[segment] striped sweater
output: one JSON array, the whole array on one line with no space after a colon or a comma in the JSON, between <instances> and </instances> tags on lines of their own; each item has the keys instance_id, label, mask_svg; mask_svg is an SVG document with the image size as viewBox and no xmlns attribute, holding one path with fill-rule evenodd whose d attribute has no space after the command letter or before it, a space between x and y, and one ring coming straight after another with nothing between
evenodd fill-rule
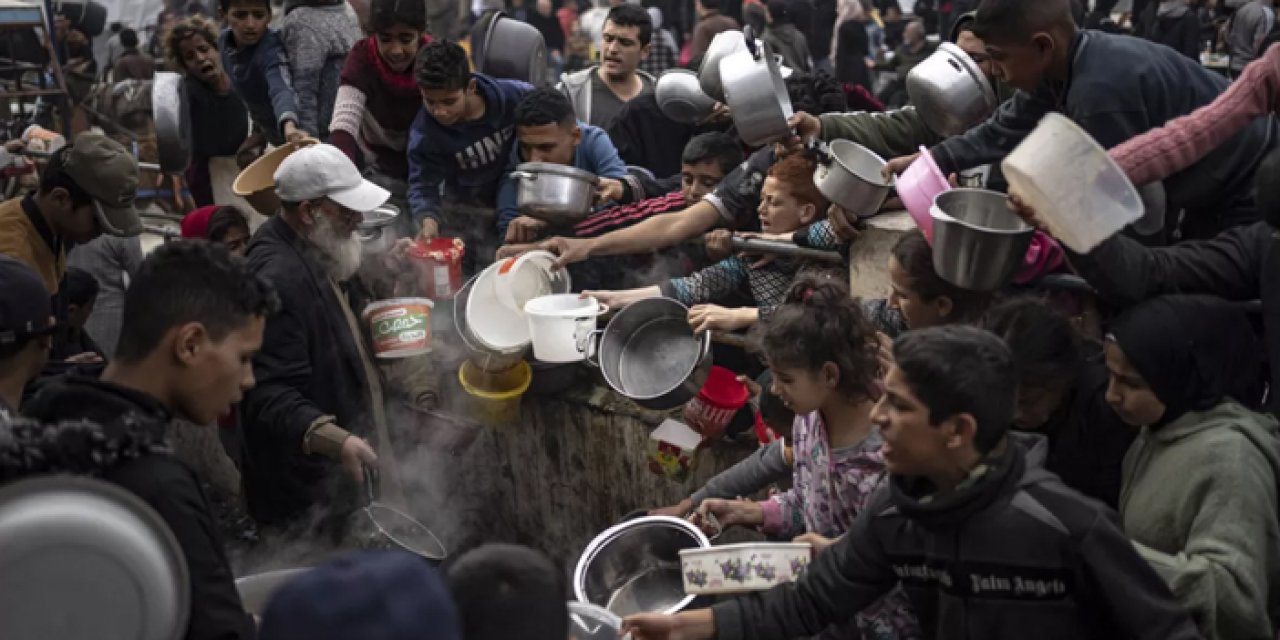
<instances>
[{"instance_id":1,"label":"striped sweater","mask_svg":"<svg viewBox=\"0 0 1280 640\"><path fill-rule=\"evenodd\" d=\"M402 73L395 73L382 61L377 51L375 35L358 42L346 58L329 128L331 143L343 150L354 162L368 166L389 177L403 181L408 179L407 146L410 128L421 107L421 99L413 74L412 66ZM420 46L430 41L430 36L424 36Z\"/></svg>"}]
</instances>

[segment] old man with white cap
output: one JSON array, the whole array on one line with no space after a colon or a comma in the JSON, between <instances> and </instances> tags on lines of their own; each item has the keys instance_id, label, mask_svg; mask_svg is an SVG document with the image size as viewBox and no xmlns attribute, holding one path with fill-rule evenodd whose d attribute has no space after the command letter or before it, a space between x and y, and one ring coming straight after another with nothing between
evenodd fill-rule
<instances>
[{"instance_id":1,"label":"old man with white cap","mask_svg":"<svg viewBox=\"0 0 1280 640\"><path fill-rule=\"evenodd\" d=\"M295 151L280 164L273 177L282 210L257 230L246 255L252 267L276 287L284 309L267 321L263 347L254 359L255 388L246 394L240 409L246 447L243 477L250 515L267 531L289 535L307 530L339 540L344 533L344 522L359 503L365 468L377 462L375 433L386 433L382 379L364 340L358 316L364 302L352 277L360 267L361 247L356 232L364 214L386 203L390 193L363 178L357 168L337 147L317 143Z\"/></svg>"}]
</instances>

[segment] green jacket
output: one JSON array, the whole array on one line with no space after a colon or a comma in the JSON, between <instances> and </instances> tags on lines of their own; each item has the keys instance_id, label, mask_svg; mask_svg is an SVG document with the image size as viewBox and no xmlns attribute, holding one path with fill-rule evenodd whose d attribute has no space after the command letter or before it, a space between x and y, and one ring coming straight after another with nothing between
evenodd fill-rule
<instances>
[{"instance_id":1,"label":"green jacket","mask_svg":"<svg viewBox=\"0 0 1280 640\"><path fill-rule=\"evenodd\" d=\"M1119 508L1124 529L1140 553L1166 581L1177 598L1191 614L1206 638L1221 640L1275 637L1268 614L1277 612L1280 584L1270 584L1280 573L1280 527L1277 523L1277 480L1280 476L1280 440L1277 421L1268 415L1256 413L1228 400L1209 410L1187 414L1158 430L1143 428L1124 459Z\"/></svg>"}]
</instances>

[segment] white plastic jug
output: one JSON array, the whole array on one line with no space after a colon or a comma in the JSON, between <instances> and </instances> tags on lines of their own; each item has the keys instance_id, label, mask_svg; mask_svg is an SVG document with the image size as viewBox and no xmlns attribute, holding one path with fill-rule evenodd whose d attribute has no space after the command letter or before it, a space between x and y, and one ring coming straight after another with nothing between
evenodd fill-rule
<instances>
[{"instance_id":1,"label":"white plastic jug","mask_svg":"<svg viewBox=\"0 0 1280 640\"><path fill-rule=\"evenodd\" d=\"M543 362L560 363L576 362L584 359L587 338L596 327L596 317L608 312L608 306L599 303L594 297L581 298L578 294L554 294L531 299L523 306L533 345L534 358Z\"/></svg>"}]
</instances>

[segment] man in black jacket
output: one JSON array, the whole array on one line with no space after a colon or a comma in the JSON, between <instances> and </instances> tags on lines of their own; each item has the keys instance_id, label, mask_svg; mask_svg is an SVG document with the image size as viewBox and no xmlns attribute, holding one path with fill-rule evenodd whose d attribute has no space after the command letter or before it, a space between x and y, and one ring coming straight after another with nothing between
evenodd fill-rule
<instances>
[{"instance_id":1,"label":"man in black jacket","mask_svg":"<svg viewBox=\"0 0 1280 640\"><path fill-rule=\"evenodd\" d=\"M229 409L254 382L250 361L262 342L265 319L279 304L269 285L219 246L186 240L161 246L144 261L126 296L122 329L114 359L97 379L73 373L47 384L24 408L26 416L42 421L88 420L100 424L107 438L129 438L131 433L158 432L181 427L175 420L208 425ZM190 574L191 604L186 640L254 638L254 621L243 609L209 503L194 470L168 453L153 453L103 469L101 477L138 495L161 515L181 546ZM71 446L64 455L75 456L79 451Z\"/></svg>"},{"instance_id":2,"label":"man in black jacket","mask_svg":"<svg viewBox=\"0 0 1280 640\"><path fill-rule=\"evenodd\" d=\"M1069 0L982 0L973 27L974 33L985 41L998 78L1020 91L996 111L987 122L930 149L944 174L998 161L1013 150L1050 110L1069 117L1106 149L1212 102L1228 85L1227 80L1168 48L1143 39L1076 29ZM1278 138L1272 119L1259 118L1193 166L1166 179L1163 186L1167 194L1165 233L1149 239L1161 245L1177 224L1180 210L1186 211L1182 237L1209 237L1221 229L1252 222L1258 218L1250 190L1257 165ZM889 168L899 174L915 157L907 156L890 161Z\"/></svg>"},{"instance_id":3,"label":"man in black jacket","mask_svg":"<svg viewBox=\"0 0 1280 640\"><path fill-rule=\"evenodd\" d=\"M355 508L364 467L378 460L369 441L380 421L385 426L384 403L379 371L366 350L356 314L363 307L354 300L347 283L360 267L361 247L355 232L365 213L385 203L389 192L363 179L351 161L334 146L319 144L299 149L282 162L275 175L276 191L283 204L280 213L261 226L250 244L247 257L252 269L273 285L281 298L283 311L266 322L265 345L253 360L257 384L240 406L247 451L243 474L249 513L259 524L278 529L309 525L306 513L318 508L320 532L336 539L344 535L345 521Z\"/></svg>"},{"instance_id":4,"label":"man in black jacket","mask_svg":"<svg viewBox=\"0 0 1280 640\"><path fill-rule=\"evenodd\" d=\"M1165 585L1118 528L1113 512L1065 487L1055 475L1026 463L1021 448L1005 438L1015 413L1017 376L1010 351L995 335L972 327L950 326L908 332L895 341L885 392L872 414L885 440L882 452L891 477L842 538L817 556L798 582L674 616L644 613L623 622L636 640L782 639L813 635L832 623L844 621L901 583L927 638L1010 640L1034 635L1041 640L1092 638L1190 640L1202 637Z\"/></svg>"}]
</instances>

